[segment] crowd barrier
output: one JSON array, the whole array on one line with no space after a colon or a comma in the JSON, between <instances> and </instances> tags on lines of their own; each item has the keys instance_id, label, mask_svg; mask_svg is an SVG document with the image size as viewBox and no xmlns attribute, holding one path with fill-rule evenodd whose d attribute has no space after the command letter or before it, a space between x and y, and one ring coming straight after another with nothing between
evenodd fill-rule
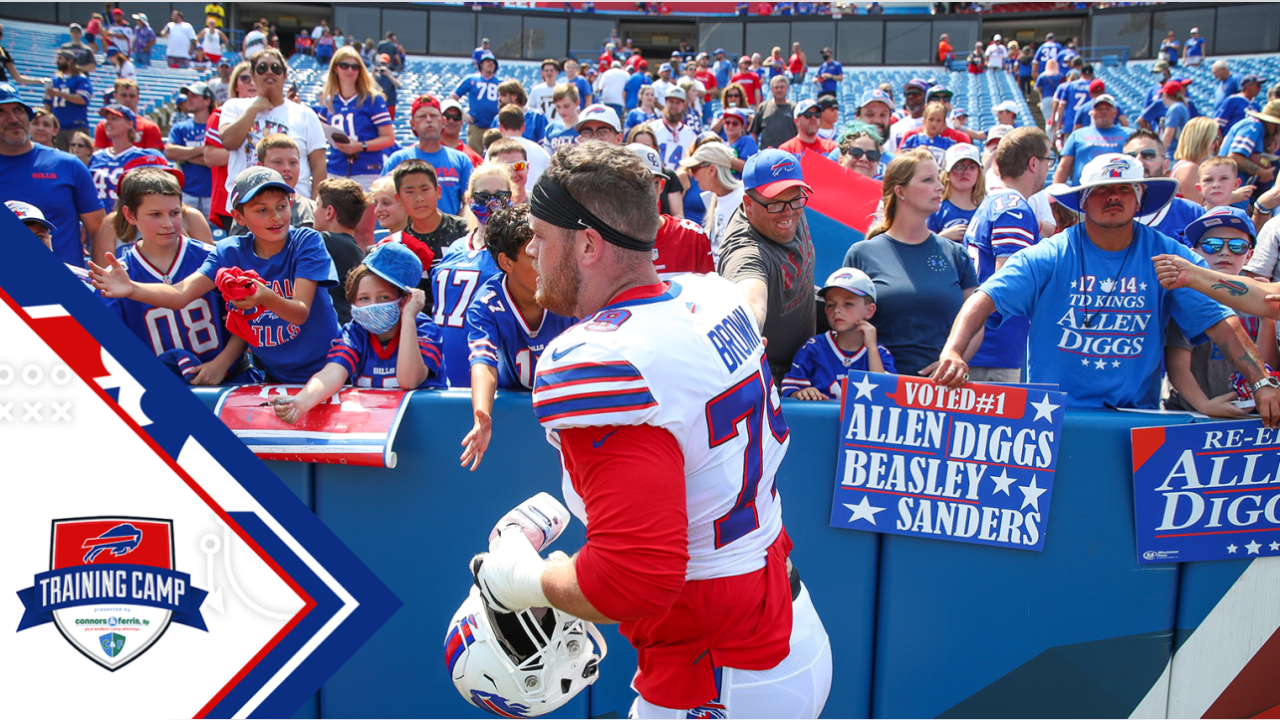
<instances>
[{"instance_id":1,"label":"crowd barrier","mask_svg":"<svg viewBox=\"0 0 1280 720\"><path fill-rule=\"evenodd\" d=\"M835 680L823 717L1093 717L1164 716L1168 686L1161 679L1172 653L1248 565L1247 560L1141 566L1136 562L1129 428L1190 422L1188 415L1161 416L1105 411L1067 411L1044 553L836 529L829 526L838 430L838 403L783 402L792 442L777 477L787 528L795 542L794 561L826 626L833 648ZM460 440L473 423L467 392L416 392L398 433L396 469L269 463L273 470L404 602L404 607L350 659L299 713L299 717L489 717L463 703L445 672L442 651L446 625L470 588L468 560L486 547L488 531L502 514L540 489L560 496L558 459L531 413L529 395L503 393L495 404L492 442L480 468L474 474L459 466ZM604 628L610 645L598 683L551 717L626 717L636 654L613 628ZM583 540L583 527L575 521L556 546L571 553ZM643 479L636 479L637 512L643 511ZM211 407L218 392L196 390Z\"/></svg>"}]
</instances>

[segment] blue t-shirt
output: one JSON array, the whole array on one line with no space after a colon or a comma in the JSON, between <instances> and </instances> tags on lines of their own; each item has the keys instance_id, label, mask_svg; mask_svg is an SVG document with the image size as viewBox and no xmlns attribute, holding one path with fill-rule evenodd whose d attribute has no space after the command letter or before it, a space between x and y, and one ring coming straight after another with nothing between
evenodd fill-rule
<instances>
[{"instance_id":1,"label":"blue t-shirt","mask_svg":"<svg viewBox=\"0 0 1280 720\"><path fill-rule=\"evenodd\" d=\"M723 88L727 87L730 83L730 79L735 69L735 65L727 59L717 61L712 64L711 69L716 79L718 87Z\"/></svg>"},{"instance_id":2,"label":"blue t-shirt","mask_svg":"<svg viewBox=\"0 0 1280 720\"><path fill-rule=\"evenodd\" d=\"M1063 48L1056 56L1060 67L1070 67L1071 62L1080 55L1077 51L1067 48Z\"/></svg>"},{"instance_id":3,"label":"blue t-shirt","mask_svg":"<svg viewBox=\"0 0 1280 720\"><path fill-rule=\"evenodd\" d=\"M124 172L125 165L136 158L143 156L152 156L164 158L164 154L156 150L132 146L117 155L110 147L94 152L90 159L89 170L102 205L108 214L114 210L117 198L117 189L119 178Z\"/></svg>"},{"instance_id":4,"label":"blue t-shirt","mask_svg":"<svg viewBox=\"0 0 1280 720\"><path fill-rule=\"evenodd\" d=\"M415 145L395 151L386 161L383 167L382 175L389 175L396 166L405 160L416 159L425 161L435 169L441 197L436 205L442 213L453 215L460 214L462 198L468 188L473 165L470 159L460 151L444 147L433 153L425 152Z\"/></svg>"},{"instance_id":5,"label":"blue t-shirt","mask_svg":"<svg viewBox=\"0 0 1280 720\"><path fill-rule=\"evenodd\" d=\"M1063 49L1061 45L1054 41L1048 41L1041 45L1035 52L1034 59L1038 66L1042 71L1049 59L1056 59L1058 55Z\"/></svg>"},{"instance_id":6,"label":"blue t-shirt","mask_svg":"<svg viewBox=\"0 0 1280 720\"><path fill-rule=\"evenodd\" d=\"M183 162L182 167L184 178L183 193L200 198L210 197L212 190L211 168L194 162ZM191 148L203 147L207 128L205 123L196 123L194 119L189 118L172 126L168 140L170 144Z\"/></svg>"},{"instance_id":7,"label":"blue t-shirt","mask_svg":"<svg viewBox=\"0 0 1280 720\"><path fill-rule=\"evenodd\" d=\"M381 127L390 127L392 122L385 99L380 95L368 96L362 104L358 95L348 99L336 95L332 100L332 110L322 103L314 108L320 120L338 128L353 142L368 142L377 138ZM377 174L382 171L384 156L380 151L367 151L358 153L354 161L350 160L336 148L328 145L327 170L330 177L346 177L357 175Z\"/></svg>"},{"instance_id":8,"label":"blue t-shirt","mask_svg":"<svg viewBox=\"0 0 1280 720\"><path fill-rule=\"evenodd\" d=\"M629 79L625 87L625 109L632 110L638 107L639 97L641 88L652 83L647 73L637 71Z\"/></svg>"},{"instance_id":9,"label":"blue t-shirt","mask_svg":"<svg viewBox=\"0 0 1280 720\"><path fill-rule=\"evenodd\" d=\"M1153 215L1140 217L1139 222L1160 232L1189 247L1185 234L1186 226L1206 213L1206 209L1202 206L1180 197L1174 197L1169 204Z\"/></svg>"},{"instance_id":10,"label":"blue t-shirt","mask_svg":"<svg viewBox=\"0 0 1280 720\"><path fill-rule=\"evenodd\" d=\"M340 366L348 373L348 381L353 387L376 388L400 388L396 375L400 336L399 327L389 343L385 346L367 329L352 321L342 326L339 336L333 339L326 361ZM418 312L416 319L419 350L428 372L427 376L417 388L444 388L445 384L442 369L441 336L438 326L426 315Z\"/></svg>"},{"instance_id":11,"label":"blue t-shirt","mask_svg":"<svg viewBox=\"0 0 1280 720\"><path fill-rule=\"evenodd\" d=\"M41 209L45 216L58 229L52 233L52 249L61 261L71 266L84 267L84 251L81 244L79 215L102 210L102 203L89 170L75 155L34 143L31 151L19 156L0 156L0 187L4 188L4 200L22 200Z\"/></svg>"},{"instance_id":12,"label":"blue t-shirt","mask_svg":"<svg viewBox=\"0 0 1280 720\"><path fill-rule=\"evenodd\" d=\"M1166 113L1167 108L1157 94L1156 99L1147 105L1140 116L1141 119L1146 121L1151 128L1158 128ZM1188 119L1193 119L1201 115L1192 101L1188 98L1185 102L1188 113Z\"/></svg>"},{"instance_id":13,"label":"blue t-shirt","mask_svg":"<svg viewBox=\"0 0 1280 720\"><path fill-rule=\"evenodd\" d=\"M824 62L820 65L817 71L817 76L828 74L842 76L843 72L841 63L832 60ZM822 81L820 93L828 93L837 92L839 81L832 79L826 79Z\"/></svg>"},{"instance_id":14,"label":"blue t-shirt","mask_svg":"<svg viewBox=\"0 0 1280 720\"><path fill-rule=\"evenodd\" d=\"M477 72L463 79L452 93L460 98L466 98L468 111L474 120L476 125L481 128L489 128L499 109L498 104L499 97L498 87L502 80L495 75L487 79Z\"/></svg>"},{"instance_id":15,"label":"blue t-shirt","mask_svg":"<svg viewBox=\"0 0 1280 720\"><path fill-rule=\"evenodd\" d=\"M1262 151L1265 135L1265 129L1262 121L1249 116L1232 126L1223 139L1218 156L1228 156L1232 153L1237 153L1247 158L1253 153ZM1245 177L1252 177L1240 168L1240 174Z\"/></svg>"},{"instance_id":16,"label":"blue t-shirt","mask_svg":"<svg viewBox=\"0 0 1280 720\"><path fill-rule=\"evenodd\" d=\"M524 114L524 130L521 137L536 143L541 143L544 138L549 121L546 115L536 110L527 110ZM500 125L496 115L491 124L491 128L497 129Z\"/></svg>"},{"instance_id":17,"label":"blue t-shirt","mask_svg":"<svg viewBox=\"0 0 1280 720\"><path fill-rule=\"evenodd\" d=\"M1093 125L1088 125L1075 130L1069 135L1061 153L1062 157L1073 157L1073 164L1070 185L1078 185L1083 168L1093 159L1103 154L1121 152L1124 145L1132 130L1116 125L1106 129L1100 129Z\"/></svg>"},{"instance_id":18,"label":"blue t-shirt","mask_svg":"<svg viewBox=\"0 0 1280 720\"><path fill-rule=\"evenodd\" d=\"M1185 43L1186 53L1187 58L1203 56L1204 52L1205 39L1193 37L1187 39Z\"/></svg>"},{"instance_id":19,"label":"blue t-shirt","mask_svg":"<svg viewBox=\"0 0 1280 720\"><path fill-rule=\"evenodd\" d=\"M736 157L745 161L759 152L759 148L757 142L751 135L744 133L738 140L729 145L734 152ZM735 177L742 177L739 171L734 172Z\"/></svg>"},{"instance_id":20,"label":"blue t-shirt","mask_svg":"<svg viewBox=\"0 0 1280 720\"><path fill-rule=\"evenodd\" d=\"M53 89L78 95L85 99L86 104L80 105L68 102L65 98L57 97L45 100L45 104L50 107L51 111L58 120L62 130L84 128L88 127L88 105L93 99L93 87L89 78L83 75L73 76L55 76L52 80Z\"/></svg>"},{"instance_id":21,"label":"blue t-shirt","mask_svg":"<svg viewBox=\"0 0 1280 720\"><path fill-rule=\"evenodd\" d=\"M217 290L211 290L177 311L153 306L128 298L103 299L105 303L144 344L157 356L169 350L186 350L196 355L202 363L210 362L222 352L226 337L223 320L223 302ZM132 244L118 253L119 260L125 265L128 277L136 283L159 283L172 285L199 271L214 247L191 238L182 238L175 258L170 268L158 268L151 265Z\"/></svg>"},{"instance_id":22,"label":"blue t-shirt","mask_svg":"<svg viewBox=\"0 0 1280 720\"><path fill-rule=\"evenodd\" d=\"M579 95L580 105L580 110L586 107L587 103L587 97L593 95L593 89L590 83L581 75L577 75L574 80L573 83L577 90ZM558 82L564 83L569 81L562 75Z\"/></svg>"},{"instance_id":23,"label":"blue t-shirt","mask_svg":"<svg viewBox=\"0 0 1280 720\"><path fill-rule=\"evenodd\" d=\"M1170 128L1174 130L1174 137L1167 143L1166 152L1167 157L1172 160L1174 156L1182 129L1190 119L1189 112L1186 105L1180 101L1169 106L1164 116L1160 122L1160 134L1163 138L1164 131Z\"/></svg>"},{"instance_id":24,"label":"blue t-shirt","mask_svg":"<svg viewBox=\"0 0 1280 720\"><path fill-rule=\"evenodd\" d=\"M1075 119L1076 127L1085 127L1093 124L1093 119L1090 114L1095 101L1091 99L1079 108ZM1122 106L1116 105L1117 114L1114 123L1118 126L1122 120L1127 120L1127 115Z\"/></svg>"},{"instance_id":25,"label":"blue t-shirt","mask_svg":"<svg viewBox=\"0 0 1280 720\"><path fill-rule=\"evenodd\" d=\"M1160 254L1177 254L1202 266L1204 260L1178 242L1143 225L1135 224L1132 247L1116 252L1102 251L1086 237L1082 223L1017 254L981 286L1004 317L1030 317L1029 382L1057 384L1067 395L1068 406L1158 408L1167 323L1172 317L1192 343L1203 342L1203 332L1234 313L1199 292L1186 288L1169 291L1159 286L1150 257Z\"/></svg>"},{"instance_id":26,"label":"blue t-shirt","mask_svg":"<svg viewBox=\"0 0 1280 720\"><path fill-rule=\"evenodd\" d=\"M1231 96L1215 108L1214 115L1221 132L1225 135L1235 124L1247 117L1246 111L1251 110L1256 112L1261 110L1259 99L1263 97L1260 93L1252 101L1241 94L1236 94Z\"/></svg>"},{"instance_id":27,"label":"blue t-shirt","mask_svg":"<svg viewBox=\"0 0 1280 720\"><path fill-rule=\"evenodd\" d=\"M851 371L869 371L869 351L865 344L857 352L848 352L837 346L835 330L811 338L797 351L791 367L781 383L782 396L789 397L806 387L813 387L834 400L840 397L840 380ZM886 373L896 373L892 355L884 346L878 344L876 348Z\"/></svg>"},{"instance_id":28,"label":"blue t-shirt","mask_svg":"<svg viewBox=\"0 0 1280 720\"><path fill-rule=\"evenodd\" d=\"M1065 77L1061 73L1050 75L1042 73L1035 81L1035 86L1040 93L1042 98L1046 98L1054 95Z\"/></svg>"},{"instance_id":29,"label":"blue t-shirt","mask_svg":"<svg viewBox=\"0 0 1280 720\"><path fill-rule=\"evenodd\" d=\"M901 144L900 149L904 152L913 148L922 147L928 150L933 156L938 165L943 166L946 150L957 142L953 139L941 134L935 137L930 137L923 132L919 132L905 139Z\"/></svg>"},{"instance_id":30,"label":"blue t-shirt","mask_svg":"<svg viewBox=\"0 0 1280 720\"><path fill-rule=\"evenodd\" d=\"M466 329L468 334L469 366L479 364L487 365L497 370L499 389L531 390L537 363L543 351L552 340L576 323L575 318L565 318L545 309L541 323L537 328L529 328L525 319L510 295L503 273L499 272L486 282L466 311Z\"/></svg>"},{"instance_id":31,"label":"blue t-shirt","mask_svg":"<svg viewBox=\"0 0 1280 720\"><path fill-rule=\"evenodd\" d=\"M468 335L466 324L467 311L482 286L500 271L488 249L469 250L470 235L454 240L445 251L441 260L430 271L433 291L434 322L441 330L445 375L451 387L470 387Z\"/></svg>"},{"instance_id":32,"label":"blue t-shirt","mask_svg":"<svg viewBox=\"0 0 1280 720\"><path fill-rule=\"evenodd\" d=\"M320 233L312 228L290 227L284 247L270 258L262 259L254 250L254 237L251 233L218 241L198 272L215 281L218 269L237 267L244 271L254 270L273 291L287 299L293 298L295 280L302 279L314 281L318 284L307 320L300 326L288 323L268 309L249 322L259 341L250 351L275 381L287 383L304 383L324 366L331 342L338 335L339 327L328 288L338 282L336 270Z\"/></svg>"},{"instance_id":33,"label":"blue t-shirt","mask_svg":"<svg viewBox=\"0 0 1280 720\"><path fill-rule=\"evenodd\" d=\"M1215 90L1214 105L1215 107L1221 103L1228 97L1240 92L1239 78L1234 74L1229 76L1225 80L1219 81Z\"/></svg>"},{"instance_id":34,"label":"blue t-shirt","mask_svg":"<svg viewBox=\"0 0 1280 720\"><path fill-rule=\"evenodd\" d=\"M1039 242L1040 238L1038 220L1026 199L1014 189L998 188L986 197L975 213L963 240L973 261L979 282L983 282L995 273L997 260L1002 257L1006 258ZM1025 318L1010 318L1003 323L998 313L993 313L987 320L983 344L969 364L974 367L1021 368L1027 349L1028 324Z\"/></svg>"},{"instance_id":35,"label":"blue t-shirt","mask_svg":"<svg viewBox=\"0 0 1280 720\"><path fill-rule=\"evenodd\" d=\"M1073 128L1076 121L1076 117L1081 107L1090 100L1089 86L1090 80L1080 79L1067 84L1064 93L1063 128L1068 129Z\"/></svg>"},{"instance_id":36,"label":"blue t-shirt","mask_svg":"<svg viewBox=\"0 0 1280 720\"><path fill-rule=\"evenodd\" d=\"M932 214L927 221L928 229L935 233L940 233L944 230L955 226L968 225L976 210L966 210L957 206L948 199L944 199L939 210Z\"/></svg>"},{"instance_id":37,"label":"blue t-shirt","mask_svg":"<svg viewBox=\"0 0 1280 720\"><path fill-rule=\"evenodd\" d=\"M573 127L565 127L563 119L557 118L548 124L542 144L549 154L553 154L557 149L578 143L579 132Z\"/></svg>"},{"instance_id":38,"label":"blue t-shirt","mask_svg":"<svg viewBox=\"0 0 1280 720\"><path fill-rule=\"evenodd\" d=\"M638 108L629 110L626 116L624 126L624 132L629 132L631 128L649 121L657 119L658 113L648 113Z\"/></svg>"}]
</instances>

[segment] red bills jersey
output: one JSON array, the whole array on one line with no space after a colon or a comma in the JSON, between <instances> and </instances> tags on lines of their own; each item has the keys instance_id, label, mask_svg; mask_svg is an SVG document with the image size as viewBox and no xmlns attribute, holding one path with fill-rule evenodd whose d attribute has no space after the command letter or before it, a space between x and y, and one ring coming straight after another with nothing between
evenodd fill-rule
<instances>
[{"instance_id":1,"label":"red bills jersey","mask_svg":"<svg viewBox=\"0 0 1280 720\"><path fill-rule=\"evenodd\" d=\"M668 280L676 275L687 273L706 274L715 272L715 262L713 257L709 238L702 226L689 220L663 214L663 223L657 235L653 256L655 268L661 280Z\"/></svg>"}]
</instances>

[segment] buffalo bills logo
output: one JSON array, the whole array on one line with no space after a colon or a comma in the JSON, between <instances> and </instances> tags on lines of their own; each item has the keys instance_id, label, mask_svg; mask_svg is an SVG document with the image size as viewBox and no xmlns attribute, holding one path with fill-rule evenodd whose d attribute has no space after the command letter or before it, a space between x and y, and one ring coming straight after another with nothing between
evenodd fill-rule
<instances>
[{"instance_id":1,"label":"buffalo bills logo","mask_svg":"<svg viewBox=\"0 0 1280 720\"><path fill-rule=\"evenodd\" d=\"M509 718L529 717L529 707L523 704L511 702L496 694L473 689L472 688L470 702L478 708L484 709L496 715Z\"/></svg>"},{"instance_id":2,"label":"buffalo bills logo","mask_svg":"<svg viewBox=\"0 0 1280 720\"><path fill-rule=\"evenodd\" d=\"M770 169L772 176L777 177L781 174L790 170L794 165L794 161L788 159L784 159L772 165Z\"/></svg>"},{"instance_id":3,"label":"buffalo bills logo","mask_svg":"<svg viewBox=\"0 0 1280 720\"><path fill-rule=\"evenodd\" d=\"M1126 159L1117 159L1110 162L1101 169L1100 176L1103 178L1123 178L1125 173L1130 169L1130 160Z\"/></svg>"},{"instance_id":4,"label":"buffalo bills logo","mask_svg":"<svg viewBox=\"0 0 1280 720\"><path fill-rule=\"evenodd\" d=\"M112 557L118 557L128 554L137 548L141 541L142 533L139 529L128 523L123 523L112 528L97 537L84 540L81 548L88 548L89 552L82 558L85 564L92 563L99 554L110 549Z\"/></svg>"},{"instance_id":5,"label":"buffalo bills logo","mask_svg":"<svg viewBox=\"0 0 1280 720\"><path fill-rule=\"evenodd\" d=\"M712 702L688 711L686 717L692 719L696 718L701 719L721 719L728 718L727 710L726 706L717 702Z\"/></svg>"}]
</instances>

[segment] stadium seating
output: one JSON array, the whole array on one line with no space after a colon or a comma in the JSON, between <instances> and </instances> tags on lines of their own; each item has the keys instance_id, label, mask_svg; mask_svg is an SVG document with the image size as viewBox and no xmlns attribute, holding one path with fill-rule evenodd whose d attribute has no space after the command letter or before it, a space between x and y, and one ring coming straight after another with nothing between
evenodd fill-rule
<instances>
[{"instance_id":1,"label":"stadium seating","mask_svg":"<svg viewBox=\"0 0 1280 720\"><path fill-rule=\"evenodd\" d=\"M1107 92L1115 96L1134 124L1142 110L1146 94L1156 83L1156 77L1151 72L1153 62L1135 62L1122 66L1095 66L1095 77L1103 79L1106 84ZM1202 114L1212 115L1217 81L1211 74L1210 63L1197 67L1178 66L1172 69L1173 76L1193 79L1192 84L1187 87L1188 96ZM1274 82L1280 75L1280 57L1274 56L1233 57L1227 60L1232 74L1241 77L1248 74L1255 73ZM1269 81L1263 89L1264 100L1266 90L1270 85Z\"/></svg>"}]
</instances>

